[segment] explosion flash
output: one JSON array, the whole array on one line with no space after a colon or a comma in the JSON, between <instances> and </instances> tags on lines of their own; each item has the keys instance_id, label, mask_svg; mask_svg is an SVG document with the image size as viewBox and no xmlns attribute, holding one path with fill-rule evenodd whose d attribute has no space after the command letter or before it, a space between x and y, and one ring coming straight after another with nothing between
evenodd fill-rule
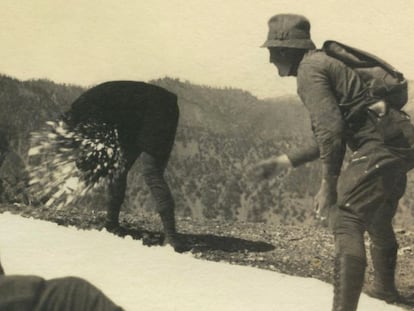
<instances>
[{"instance_id":1,"label":"explosion flash","mask_svg":"<svg viewBox=\"0 0 414 311\"><path fill-rule=\"evenodd\" d=\"M48 121L44 130L31 133L31 147L28 153L29 159L30 190L33 196L48 207L54 206L58 209L82 199L85 195L103 187L112 179L122 172L123 167L122 163L123 159L116 129L104 123L88 122L71 129L63 121Z\"/></svg>"}]
</instances>

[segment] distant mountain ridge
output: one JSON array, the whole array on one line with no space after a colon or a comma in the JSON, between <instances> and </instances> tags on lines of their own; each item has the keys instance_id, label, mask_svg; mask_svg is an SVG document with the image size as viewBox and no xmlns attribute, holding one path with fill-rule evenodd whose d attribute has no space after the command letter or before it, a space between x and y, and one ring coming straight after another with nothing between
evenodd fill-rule
<instances>
[{"instance_id":1,"label":"distant mountain ridge","mask_svg":"<svg viewBox=\"0 0 414 311\"><path fill-rule=\"evenodd\" d=\"M206 86L195 85L189 82L183 82L178 79L164 78L165 79L153 80L151 82L167 89L178 95L182 118L181 119L182 124L189 126L207 128L218 133L224 133L248 135L260 135L259 138L268 138L274 136L271 132L275 131L275 126L284 133L289 132L293 129L291 121L296 120L297 126L297 131L301 132L305 129L310 129L307 125L308 119L305 109L301 106L299 101L296 96L284 96L281 98L275 98L271 100L261 100L250 93L241 89L227 88L219 89Z\"/></svg>"}]
</instances>

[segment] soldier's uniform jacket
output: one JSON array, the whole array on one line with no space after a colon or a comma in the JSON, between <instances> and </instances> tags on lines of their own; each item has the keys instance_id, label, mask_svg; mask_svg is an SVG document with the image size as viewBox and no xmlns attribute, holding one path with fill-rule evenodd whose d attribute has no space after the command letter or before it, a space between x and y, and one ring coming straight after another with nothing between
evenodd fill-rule
<instances>
[{"instance_id":1,"label":"soldier's uniform jacket","mask_svg":"<svg viewBox=\"0 0 414 311\"><path fill-rule=\"evenodd\" d=\"M169 157L173 144L178 122L179 112L176 95L158 86L137 81L110 81L98 85L88 90L73 102L70 110L65 114L67 124L74 126L83 122L102 122L113 126L118 129L120 142L126 153L134 153L145 151L162 161Z\"/></svg>"},{"instance_id":2,"label":"soldier's uniform jacket","mask_svg":"<svg viewBox=\"0 0 414 311\"><path fill-rule=\"evenodd\" d=\"M381 117L368 108L378 102L378 98L370 97L367 87L357 73L338 60L329 56L323 50L311 50L305 55L298 68L297 81L297 92L309 112L315 140L307 149L295 151L288 155L293 165L297 166L307 161L319 158L328 165L330 174L339 175L347 145L353 152L353 160L369 158L366 171L370 172L389 164L398 163L411 169L413 160L412 146L414 142L414 132L408 115L401 111L388 107L386 115Z\"/></svg>"}]
</instances>

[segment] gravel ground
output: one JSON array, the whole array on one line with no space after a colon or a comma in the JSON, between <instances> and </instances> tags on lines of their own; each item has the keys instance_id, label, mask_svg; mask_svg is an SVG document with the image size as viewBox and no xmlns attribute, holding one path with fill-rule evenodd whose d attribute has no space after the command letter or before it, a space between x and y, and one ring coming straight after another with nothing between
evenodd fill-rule
<instances>
[{"instance_id":1,"label":"gravel ground","mask_svg":"<svg viewBox=\"0 0 414 311\"><path fill-rule=\"evenodd\" d=\"M191 251L196 258L207 260L228 262L232 264L243 265L280 272L286 274L305 277L310 277L331 283L333 268L333 239L328 230L319 226L272 226L260 223L223 222L214 220L196 221L189 218L177 218L177 226L183 237L192 247ZM84 229L102 229L105 212L97 211L84 211L73 208L69 210L53 210L42 207L33 207L21 205L0 205L0 213L8 211L27 217L32 217L52 221L64 226L71 225ZM396 279L398 288L403 296L407 299L407 303L400 305L408 310L414 310L414 233L397 227L397 238L400 246ZM122 225L133 238L148 246L159 245L162 239L161 226L157 215L151 214L125 214L121 214ZM364 291L372 284L372 266L368 257L369 264L367 270Z\"/></svg>"}]
</instances>

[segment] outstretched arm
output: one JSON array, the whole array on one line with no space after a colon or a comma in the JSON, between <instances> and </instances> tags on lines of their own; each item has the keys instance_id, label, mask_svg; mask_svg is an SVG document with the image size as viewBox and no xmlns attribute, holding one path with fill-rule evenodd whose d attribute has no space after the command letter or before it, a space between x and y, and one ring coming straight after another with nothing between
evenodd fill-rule
<instances>
[{"instance_id":1,"label":"outstretched arm","mask_svg":"<svg viewBox=\"0 0 414 311\"><path fill-rule=\"evenodd\" d=\"M259 162L251 168L251 173L258 179L263 179L273 177L271 176L277 175L291 168L294 168L306 163L313 161L319 158L319 150L318 146L313 139L311 144L305 147L293 151L286 154L282 154L277 156L273 156Z\"/></svg>"},{"instance_id":2,"label":"outstretched arm","mask_svg":"<svg viewBox=\"0 0 414 311\"><path fill-rule=\"evenodd\" d=\"M262 179L269 178L272 176L277 175L287 170L292 167L292 163L286 154L283 154L278 156L274 156L259 162L250 169L251 174L257 179Z\"/></svg>"}]
</instances>

